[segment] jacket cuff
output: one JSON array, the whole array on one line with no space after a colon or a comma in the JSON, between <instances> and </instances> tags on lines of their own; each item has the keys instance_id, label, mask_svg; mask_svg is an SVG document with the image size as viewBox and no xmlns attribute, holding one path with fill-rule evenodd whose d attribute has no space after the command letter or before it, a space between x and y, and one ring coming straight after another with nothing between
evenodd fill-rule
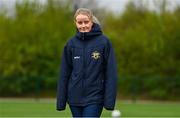
<instances>
[{"instance_id":1,"label":"jacket cuff","mask_svg":"<svg viewBox=\"0 0 180 118\"><path fill-rule=\"evenodd\" d=\"M66 104L62 103L57 104L59 103L57 103L56 110L61 111L66 109Z\"/></svg>"},{"instance_id":2,"label":"jacket cuff","mask_svg":"<svg viewBox=\"0 0 180 118\"><path fill-rule=\"evenodd\" d=\"M110 111L114 110L114 107L108 107L104 106L105 109Z\"/></svg>"},{"instance_id":3,"label":"jacket cuff","mask_svg":"<svg viewBox=\"0 0 180 118\"><path fill-rule=\"evenodd\" d=\"M55 110L60 111L62 111L66 109L64 108L58 108Z\"/></svg>"}]
</instances>

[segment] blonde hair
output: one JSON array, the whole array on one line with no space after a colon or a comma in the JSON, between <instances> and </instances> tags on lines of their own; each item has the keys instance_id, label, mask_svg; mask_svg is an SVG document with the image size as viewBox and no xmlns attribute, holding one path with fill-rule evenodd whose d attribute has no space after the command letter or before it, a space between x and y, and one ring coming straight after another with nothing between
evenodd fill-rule
<instances>
[{"instance_id":1,"label":"blonde hair","mask_svg":"<svg viewBox=\"0 0 180 118\"><path fill-rule=\"evenodd\" d=\"M87 15L93 23L99 24L100 26L100 24L99 20L95 17L90 9L84 8L81 8L77 9L74 15L74 19L76 19L76 17L80 14Z\"/></svg>"}]
</instances>

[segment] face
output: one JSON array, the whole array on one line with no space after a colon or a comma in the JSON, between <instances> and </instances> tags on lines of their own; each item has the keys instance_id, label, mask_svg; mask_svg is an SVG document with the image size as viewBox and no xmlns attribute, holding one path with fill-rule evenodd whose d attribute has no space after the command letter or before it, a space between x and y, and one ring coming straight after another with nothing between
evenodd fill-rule
<instances>
[{"instance_id":1,"label":"face","mask_svg":"<svg viewBox=\"0 0 180 118\"><path fill-rule=\"evenodd\" d=\"M86 15L80 14L78 15L77 15L75 23L76 23L76 26L80 33L81 32L90 32L93 24L89 17Z\"/></svg>"}]
</instances>

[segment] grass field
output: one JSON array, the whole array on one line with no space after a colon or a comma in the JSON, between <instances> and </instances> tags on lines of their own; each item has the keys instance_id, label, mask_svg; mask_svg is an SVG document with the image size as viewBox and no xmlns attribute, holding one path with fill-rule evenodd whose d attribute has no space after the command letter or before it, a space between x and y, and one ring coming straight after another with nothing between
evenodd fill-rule
<instances>
[{"instance_id":1,"label":"grass field","mask_svg":"<svg viewBox=\"0 0 180 118\"><path fill-rule=\"evenodd\" d=\"M32 99L0 99L0 117L71 117L71 114L68 106L67 106L65 111L56 111L56 103L55 99L38 99L40 100ZM180 102L175 102L177 103L171 102L156 102L142 101L138 101L135 103L119 100L121 101L117 101L116 108L117 109L121 111L122 115L122 117L180 117ZM102 117L109 117L111 116L111 112L104 109L102 115Z\"/></svg>"}]
</instances>

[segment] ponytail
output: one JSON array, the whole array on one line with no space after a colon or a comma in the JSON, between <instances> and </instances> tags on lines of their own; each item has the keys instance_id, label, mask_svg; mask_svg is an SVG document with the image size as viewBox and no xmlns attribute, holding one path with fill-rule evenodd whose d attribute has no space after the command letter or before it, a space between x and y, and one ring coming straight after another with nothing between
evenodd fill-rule
<instances>
[{"instance_id":1,"label":"ponytail","mask_svg":"<svg viewBox=\"0 0 180 118\"><path fill-rule=\"evenodd\" d=\"M98 19L93 15L92 18L92 22L97 24L100 25L100 23Z\"/></svg>"}]
</instances>

